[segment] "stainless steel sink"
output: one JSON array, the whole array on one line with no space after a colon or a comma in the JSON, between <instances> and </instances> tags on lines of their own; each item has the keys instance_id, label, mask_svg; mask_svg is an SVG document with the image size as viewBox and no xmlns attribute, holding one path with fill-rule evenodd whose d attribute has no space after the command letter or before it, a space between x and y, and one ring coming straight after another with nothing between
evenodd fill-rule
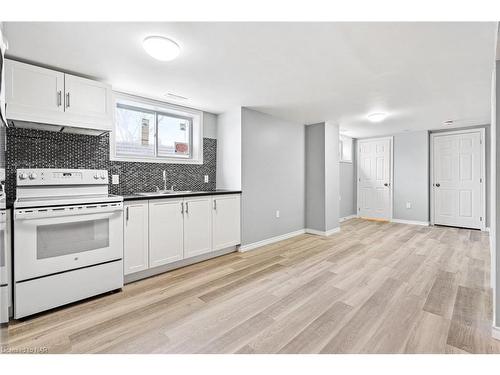
<instances>
[{"instance_id":1,"label":"stainless steel sink","mask_svg":"<svg viewBox=\"0 0 500 375\"><path fill-rule=\"evenodd\" d=\"M188 190L184 191L166 191L146 192L139 192L135 193L136 195L145 196L154 196L169 195L182 194L191 193L194 191Z\"/></svg>"}]
</instances>

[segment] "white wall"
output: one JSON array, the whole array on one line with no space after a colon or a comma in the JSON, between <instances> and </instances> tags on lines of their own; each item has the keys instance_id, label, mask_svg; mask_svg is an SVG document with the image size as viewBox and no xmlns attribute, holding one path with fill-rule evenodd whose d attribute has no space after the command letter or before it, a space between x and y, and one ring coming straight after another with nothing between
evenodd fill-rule
<instances>
[{"instance_id":1,"label":"white wall","mask_svg":"<svg viewBox=\"0 0 500 375\"><path fill-rule=\"evenodd\" d=\"M216 139L217 137L217 115L207 112L203 112L203 137L206 138Z\"/></svg>"},{"instance_id":2,"label":"white wall","mask_svg":"<svg viewBox=\"0 0 500 375\"><path fill-rule=\"evenodd\" d=\"M241 121L242 127L241 139L242 145L242 244L246 245L299 230L304 229L305 202L304 204L305 184L304 126L284 120L247 108L243 108ZM276 218L276 210L280 210L280 217Z\"/></svg>"},{"instance_id":3,"label":"white wall","mask_svg":"<svg viewBox=\"0 0 500 375\"><path fill-rule=\"evenodd\" d=\"M217 140L216 185L217 189L233 189L237 190L241 189L241 176L242 172L241 165L241 147L242 143L241 132L241 108L239 107L217 116L217 124L216 128Z\"/></svg>"}]
</instances>

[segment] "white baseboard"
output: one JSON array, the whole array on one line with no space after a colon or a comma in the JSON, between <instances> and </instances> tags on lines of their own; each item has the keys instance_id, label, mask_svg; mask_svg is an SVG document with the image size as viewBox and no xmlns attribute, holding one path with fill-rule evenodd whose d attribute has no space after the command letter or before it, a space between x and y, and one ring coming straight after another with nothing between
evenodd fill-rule
<instances>
[{"instance_id":1,"label":"white baseboard","mask_svg":"<svg viewBox=\"0 0 500 375\"><path fill-rule=\"evenodd\" d=\"M493 326L492 329L492 337L497 340L500 340L500 327Z\"/></svg>"},{"instance_id":2,"label":"white baseboard","mask_svg":"<svg viewBox=\"0 0 500 375\"><path fill-rule=\"evenodd\" d=\"M340 227L338 227L327 231L320 231L312 229L306 228L305 231L306 233L323 236L329 236L336 233L340 232Z\"/></svg>"},{"instance_id":3,"label":"white baseboard","mask_svg":"<svg viewBox=\"0 0 500 375\"><path fill-rule=\"evenodd\" d=\"M344 221L352 219L358 217L356 216L358 215L355 214L351 215L339 218L339 222L344 222Z\"/></svg>"},{"instance_id":4,"label":"white baseboard","mask_svg":"<svg viewBox=\"0 0 500 375\"><path fill-rule=\"evenodd\" d=\"M391 219L391 222L399 223L403 224L416 225L429 226L429 222L423 221L404 220L402 219Z\"/></svg>"},{"instance_id":5,"label":"white baseboard","mask_svg":"<svg viewBox=\"0 0 500 375\"><path fill-rule=\"evenodd\" d=\"M238 250L240 252L244 252L258 248L267 245L280 241L306 233L307 232L303 229L277 236L256 242L249 244L240 246Z\"/></svg>"}]
</instances>

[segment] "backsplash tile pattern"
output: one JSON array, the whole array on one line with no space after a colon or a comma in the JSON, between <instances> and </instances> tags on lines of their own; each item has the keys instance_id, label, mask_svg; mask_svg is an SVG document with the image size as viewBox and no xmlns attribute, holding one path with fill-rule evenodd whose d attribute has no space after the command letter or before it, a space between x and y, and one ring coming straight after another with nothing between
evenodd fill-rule
<instances>
[{"instance_id":1,"label":"backsplash tile pattern","mask_svg":"<svg viewBox=\"0 0 500 375\"><path fill-rule=\"evenodd\" d=\"M7 152L6 159L7 189L7 196L9 200L15 199L16 170L20 168L58 168L107 169L110 175L119 174L120 181L118 185L110 185L110 194L127 195L140 191L153 191L155 185L163 189L162 171L167 170L167 187L174 185L175 190L215 190L216 182L216 139L204 138L203 147L204 164L200 165L110 161L109 153L109 135L93 136L14 128L7 128ZM209 176L209 183L204 183L204 174Z\"/></svg>"}]
</instances>

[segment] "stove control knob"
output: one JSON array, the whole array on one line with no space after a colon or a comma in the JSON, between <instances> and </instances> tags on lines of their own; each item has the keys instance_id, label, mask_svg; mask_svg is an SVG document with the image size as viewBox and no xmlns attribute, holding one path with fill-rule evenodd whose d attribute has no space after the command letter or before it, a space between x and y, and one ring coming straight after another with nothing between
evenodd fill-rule
<instances>
[{"instance_id":1,"label":"stove control knob","mask_svg":"<svg viewBox=\"0 0 500 375\"><path fill-rule=\"evenodd\" d=\"M94 179L97 180L99 179L99 177L96 173L96 175L94 175Z\"/></svg>"},{"instance_id":2,"label":"stove control knob","mask_svg":"<svg viewBox=\"0 0 500 375\"><path fill-rule=\"evenodd\" d=\"M101 175L100 177L103 181L104 179L105 181L106 177L105 175Z\"/></svg>"},{"instance_id":3,"label":"stove control knob","mask_svg":"<svg viewBox=\"0 0 500 375\"><path fill-rule=\"evenodd\" d=\"M19 178L20 180L24 180L28 178L28 175L25 173L21 173L20 175L19 173Z\"/></svg>"},{"instance_id":4,"label":"stove control knob","mask_svg":"<svg viewBox=\"0 0 500 375\"><path fill-rule=\"evenodd\" d=\"M37 178L37 174L33 172L33 173L30 174L29 177L30 180L35 180Z\"/></svg>"}]
</instances>

